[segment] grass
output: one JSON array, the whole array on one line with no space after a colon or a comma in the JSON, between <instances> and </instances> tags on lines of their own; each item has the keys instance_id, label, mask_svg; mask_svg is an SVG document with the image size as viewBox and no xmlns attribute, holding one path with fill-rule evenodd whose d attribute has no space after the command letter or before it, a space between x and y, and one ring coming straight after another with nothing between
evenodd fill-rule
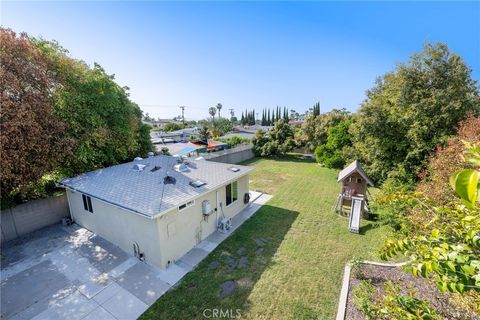
<instances>
[{"instance_id":1,"label":"grass","mask_svg":"<svg viewBox=\"0 0 480 320\"><path fill-rule=\"evenodd\" d=\"M143 314L142 319L205 319L203 313L205 309L221 309L236 314L237 308L242 318L253 319L334 319L341 285L341 280L345 263L355 257L375 259L377 250L389 234L385 227L373 228L370 221L362 221L363 232L356 234L348 232L348 218L337 216L332 209L340 187L336 180L337 171L323 168L312 162L299 160L295 158L277 159L254 159L246 164L257 168L251 176L251 189L259 189L274 196L267 204L205 259L194 271L186 275L177 287L160 298ZM227 255L237 260L240 256L237 251L242 247L246 249L243 255L248 257L248 268L238 268L231 272L225 261ZM223 299L219 297L220 285L227 280L236 280L238 287L233 295ZM221 262L221 267L213 270L208 269L208 264L213 261ZM266 240L265 248L258 253L258 239ZM212 313L207 311L207 317Z\"/></svg>"}]
</instances>

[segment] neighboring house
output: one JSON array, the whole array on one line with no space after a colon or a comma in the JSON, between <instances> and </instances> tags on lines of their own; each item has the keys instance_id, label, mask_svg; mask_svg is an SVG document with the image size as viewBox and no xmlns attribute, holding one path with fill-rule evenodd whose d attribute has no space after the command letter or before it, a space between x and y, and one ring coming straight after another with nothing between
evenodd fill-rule
<instances>
[{"instance_id":1,"label":"neighboring house","mask_svg":"<svg viewBox=\"0 0 480 320\"><path fill-rule=\"evenodd\" d=\"M192 128L186 128L179 130L169 132L157 131L151 131L150 134L151 140L153 144L161 144L169 142L187 142L191 136L197 136L199 129L196 127Z\"/></svg>"},{"instance_id":2,"label":"neighboring house","mask_svg":"<svg viewBox=\"0 0 480 320\"><path fill-rule=\"evenodd\" d=\"M89 172L75 177L61 180L58 184L66 189L72 218L79 224L149 263L164 269L180 258L197 244L215 231L221 223L236 215L249 204L249 173L253 170L251 167L197 160L187 162L175 157L161 155L143 159L139 158L135 161Z\"/></svg>"},{"instance_id":3,"label":"neighboring house","mask_svg":"<svg viewBox=\"0 0 480 320\"><path fill-rule=\"evenodd\" d=\"M210 151L216 151L223 150L228 148L228 145L225 143L220 141L216 141L212 139L207 139L207 141L203 140L200 140L192 141L193 144L199 147L198 152L202 153Z\"/></svg>"},{"instance_id":4,"label":"neighboring house","mask_svg":"<svg viewBox=\"0 0 480 320\"><path fill-rule=\"evenodd\" d=\"M290 119L288 122L289 125L303 124L305 120L305 118L303 117L295 117L297 118Z\"/></svg>"}]
</instances>

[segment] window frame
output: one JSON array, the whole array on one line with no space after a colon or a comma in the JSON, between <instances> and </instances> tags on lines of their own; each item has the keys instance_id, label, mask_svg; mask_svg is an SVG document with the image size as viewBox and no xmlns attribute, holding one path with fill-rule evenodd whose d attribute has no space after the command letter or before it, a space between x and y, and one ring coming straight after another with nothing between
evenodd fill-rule
<instances>
[{"instance_id":1,"label":"window frame","mask_svg":"<svg viewBox=\"0 0 480 320\"><path fill-rule=\"evenodd\" d=\"M89 212L92 213L93 213L93 207L91 197L84 194L82 194L82 198L84 207L84 210Z\"/></svg>"},{"instance_id":2,"label":"window frame","mask_svg":"<svg viewBox=\"0 0 480 320\"><path fill-rule=\"evenodd\" d=\"M230 183L225 186L225 202L227 208L238 201L238 180ZM230 186L230 196L231 200L229 204L228 201L228 189ZM234 195L233 190L236 190L236 194L234 198ZM236 188L233 187L234 183L236 186Z\"/></svg>"}]
</instances>

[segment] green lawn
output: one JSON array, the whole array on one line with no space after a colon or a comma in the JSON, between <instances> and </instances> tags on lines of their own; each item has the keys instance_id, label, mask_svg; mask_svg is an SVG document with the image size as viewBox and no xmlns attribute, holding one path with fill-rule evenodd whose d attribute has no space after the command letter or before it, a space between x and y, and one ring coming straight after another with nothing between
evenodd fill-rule
<instances>
[{"instance_id":1,"label":"green lawn","mask_svg":"<svg viewBox=\"0 0 480 320\"><path fill-rule=\"evenodd\" d=\"M141 319L205 319L202 313L206 309L220 308L226 310L240 311L242 318L255 319L331 319L335 317L342 276L345 263L354 257L375 259L377 250L388 235L386 228L371 228L371 222L363 221L364 231L359 235L348 232L348 218L336 216L332 210L339 188L336 171L320 167L315 163L290 158L283 160L257 159L246 163L257 168L251 177L251 189L259 189L274 196L267 204L205 259L194 271L186 275L177 287L163 296L145 312ZM241 256L236 251L242 247L246 248L249 268L231 271L224 261L227 256L237 259ZM233 295L222 300L219 296L219 286L227 280L236 280L239 286ZM208 270L208 263L218 260L223 266L214 270ZM266 241L263 251L254 252L260 247L256 242L260 237Z\"/></svg>"}]
</instances>

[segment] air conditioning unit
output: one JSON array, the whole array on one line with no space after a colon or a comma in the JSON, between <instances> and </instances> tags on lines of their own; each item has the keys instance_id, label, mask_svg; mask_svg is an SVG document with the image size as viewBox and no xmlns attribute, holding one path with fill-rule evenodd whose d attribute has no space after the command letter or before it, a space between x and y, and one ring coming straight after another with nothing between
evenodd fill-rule
<instances>
[{"instance_id":1,"label":"air conditioning unit","mask_svg":"<svg viewBox=\"0 0 480 320\"><path fill-rule=\"evenodd\" d=\"M232 219L230 218L225 218L220 221L218 228L220 232L227 233L232 227Z\"/></svg>"},{"instance_id":2,"label":"air conditioning unit","mask_svg":"<svg viewBox=\"0 0 480 320\"><path fill-rule=\"evenodd\" d=\"M211 209L211 204L209 200L204 200L202 203L202 211L203 215L208 216L212 214L213 212L212 207Z\"/></svg>"}]
</instances>

